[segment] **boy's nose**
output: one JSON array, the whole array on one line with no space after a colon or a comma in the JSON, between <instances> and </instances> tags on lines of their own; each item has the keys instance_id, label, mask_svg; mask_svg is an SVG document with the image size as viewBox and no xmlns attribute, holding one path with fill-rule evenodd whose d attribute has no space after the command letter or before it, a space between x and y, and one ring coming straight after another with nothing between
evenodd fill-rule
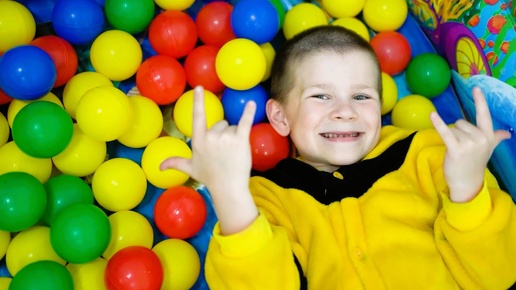
<instances>
[{"instance_id":1,"label":"boy's nose","mask_svg":"<svg viewBox=\"0 0 516 290\"><path fill-rule=\"evenodd\" d=\"M349 102L338 102L340 103L336 104L332 111L331 116L332 118L346 120L353 120L357 118L358 116L357 112Z\"/></svg>"}]
</instances>

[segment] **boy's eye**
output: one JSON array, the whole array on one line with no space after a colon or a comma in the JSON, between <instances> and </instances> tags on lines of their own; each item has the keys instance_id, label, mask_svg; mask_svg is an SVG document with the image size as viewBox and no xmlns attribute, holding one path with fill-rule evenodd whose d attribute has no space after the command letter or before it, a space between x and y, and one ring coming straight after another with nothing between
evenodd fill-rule
<instances>
[{"instance_id":1,"label":"boy's eye","mask_svg":"<svg viewBox=\"0 0 516 290\"><path fill-rule=\"evenodd\" d=\"M329 96L328 95L320 94L316 94L318 95L314 95L311 97L324 100L329 99Z\"/></svg>"},{"instance_id":2,"label":"boy's eye","mask_svg":"<svg viewBox=\"0 0 516 290\"><path fill-rule=\"evenodd\" d=\"M369 96L361 94L357 94L359 95L355 95L352 97L356 100L365 100L370 98Z\"/></svg>"}]
</instances>

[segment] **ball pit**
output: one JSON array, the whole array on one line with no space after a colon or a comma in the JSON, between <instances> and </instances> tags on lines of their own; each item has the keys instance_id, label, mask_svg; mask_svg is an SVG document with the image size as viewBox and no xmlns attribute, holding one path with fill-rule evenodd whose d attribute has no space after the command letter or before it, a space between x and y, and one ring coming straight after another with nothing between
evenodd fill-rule
<instances>
[{"instance_id":1,"label":"ball pit","mask_svg":"<svg viewBox=\"0 0 516 290\"><path fill-rule=\"evenodd\" d=\"M176 58L180 58L189 54L191 50L193 50L197 42L198 38L197 28L193 19L185 12L174 10L169 10L161 13L156 16L149 25L148 38L153 49L160 55L167 55Z\"/></svg>"},{"instance_id":2,"label":"ball pit","mask_svg":"<svg viewBox=\"0 0 516 290\"><path fill-rule=\"evenodd\" d=\"M201 8L198 13L195 22L199 38L204 44L218 47L222 47L227 42L235 38L236 38L231 25L231 14L234 7L229 3L221 1L209 2Z\"/></svg>"},{"instance_id":3,"label":"ball pit","mask_svg":"<svg viewBox=\"0 0 516 290\"><path fill-rule=\"evenodd\" d=\"M27 44L34 38L36 30L36 25L35 20L30 11L23 5L15 1L0 1L0 39L3 39L0 43L0 55L15 46Z\"/></svg>"}]
</instances>

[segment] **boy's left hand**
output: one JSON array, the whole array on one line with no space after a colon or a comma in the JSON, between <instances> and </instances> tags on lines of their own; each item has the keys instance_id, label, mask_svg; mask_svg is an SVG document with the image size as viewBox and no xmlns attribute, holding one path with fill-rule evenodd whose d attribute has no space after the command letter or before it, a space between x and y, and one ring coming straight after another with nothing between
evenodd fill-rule
<instances>
[{"instance_id":1,"label":"boy's left hand","mask_svg":"<svg viewBox=\"0 0 516 290\"><path fill-rule=\"evenodd\" d=\"M435 111L430 116L432 123L444 142L447 148L443 166L444 175L450 192L450 200L458 203L471 201L478 194L483 184L485 170L493 152L500 142L511 137L510 132L503 130L493 130L492 120L485 97L479 87L473 88L473 94L476 110L476 126L464 120L458 120L453 127L448 127Z\"/></svg>"}]
</instances>

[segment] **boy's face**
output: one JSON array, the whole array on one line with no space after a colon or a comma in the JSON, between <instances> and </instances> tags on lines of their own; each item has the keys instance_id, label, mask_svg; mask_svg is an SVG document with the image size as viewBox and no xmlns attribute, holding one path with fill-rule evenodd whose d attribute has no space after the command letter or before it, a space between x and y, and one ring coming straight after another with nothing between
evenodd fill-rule
<instances>
[{"instance_id":1,"label":"boy's face","mask_svg":"<svg viewBox=\"0 0 516 290\"><path fill-rule=\"evenodd\" d=\"M294 85L287 98L287 102L282 109L286 128L284 133L289 134L302 160L321 170L328 171L335 171L339 166L352 164L362 159L377 144L381 127L381 104L378 90L378 68L368 53L360 51L344 54L329 52L316 53L308 56L295 67Z\"/></svg>"}]
</instances>

